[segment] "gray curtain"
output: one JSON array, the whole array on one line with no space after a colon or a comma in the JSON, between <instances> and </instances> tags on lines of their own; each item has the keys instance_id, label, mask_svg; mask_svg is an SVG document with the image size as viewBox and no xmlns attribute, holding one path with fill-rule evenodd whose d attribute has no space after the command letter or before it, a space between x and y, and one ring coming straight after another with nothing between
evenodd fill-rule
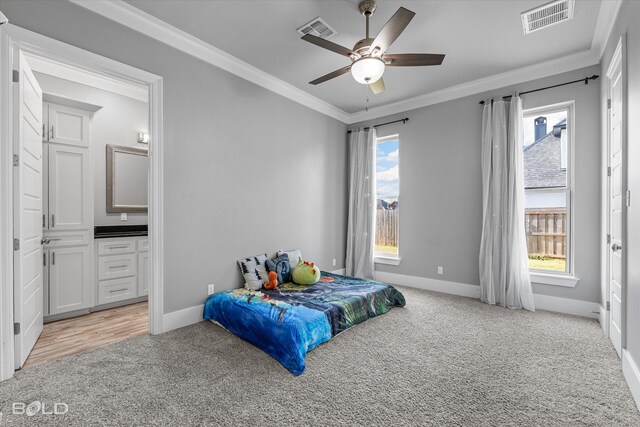
<instances>
[{"instance_id":1,"label":"gray curtain","mask_svg":"<svg viewBox=\"0 0 640 427\"><path fill-rule=\"evenodd\" d=\"M349 140L350 172L350 187L349 192L347 241L345 267L347 275L364 278L373 278L374 268L374 242L375 234L374 230L375 212L375 181L374 177L375 169L375 150L376 132L373 127L368 130L359 129L351 132Z\"/></svg>"},{"instance_id":2,"label":"gray curtain","mask_svg":"<svg viewBox=\"0 0 640 427\"><path fill-rule=\"evenodd\" d=\"M479 258L481 293L482 301L511 308L523 308L534 311L533 295L530 280L524 223L525 205L523 152L522 104L520 96L514 96L510 102L498 101L485 102L483 114L482 157L483 211L483 223L481 245Z\"/></svg>"}]
</instances>

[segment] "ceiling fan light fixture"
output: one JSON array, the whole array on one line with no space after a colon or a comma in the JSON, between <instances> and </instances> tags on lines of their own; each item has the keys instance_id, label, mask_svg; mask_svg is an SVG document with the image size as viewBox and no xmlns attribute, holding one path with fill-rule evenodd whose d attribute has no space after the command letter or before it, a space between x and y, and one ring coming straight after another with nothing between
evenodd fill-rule
<instances>
[{"instance_id":1,"label":"ceiling fan light fixture","mask_svg":"<svg viewBox=\"0 0 640 427\"><path fill-rule=\"evenodd\" d=\"M385 64L383 60L377 57L366 56L368 57L363 57L353 62L351 66L351 73L353 77L358 83L365 84L370 84L379 80L383 75L385 68Z\"/></svg>"}]
</instances>

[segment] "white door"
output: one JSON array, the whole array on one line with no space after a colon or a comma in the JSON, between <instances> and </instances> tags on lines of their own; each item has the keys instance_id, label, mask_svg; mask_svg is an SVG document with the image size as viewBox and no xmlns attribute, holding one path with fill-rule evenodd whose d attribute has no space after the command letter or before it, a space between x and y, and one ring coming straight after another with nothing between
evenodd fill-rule
<instances>
[{"instance_id":1,"label":"white door","mask_svg":"<svg viewBox=\"0 0 640 427\"><path fill-rule=\"evenodd\" d=\"M621 354L622 344L623 300L624 244L623 240L624 226L624 206L625 202L624 183L623 108L623 88L622 59L621 55L614 55L610 70L607 74L608 80L610 101L609 116L609 162L610 168L609 191L609 226L610 242L608 278L609 282L609 301L610 305L609 322L609 335L617 352Z\"/></svg>"},{"instance_id":2,"label":"white door","mask_svg":"<svg viewBox=\"0 0 640 427\"><path fill-rule=\"evenodd\" d=\"M89 149L55 144L48 144L48 150L48 226L49 230L77 230L90 228L93 222L91 206L92 200L92 181L90 173Z\"/></svg>"},{"instance_id":3,"label":"white door","mask_svg":"<svg viewBox=\"0 0 640 427\"><path fill-rule=\"evenodd\" d=\"M72 145L84 147L89 147L89 116L87 112L82 110L55 104L49 104L48 109L48 141L56 143Z\"/></svg>"},{"instance_id":4,"label":"white door","mask_svg":"<svg viewBox=\"0 0 640 427\"><path fill-rule=\"evenodd\" d=\"M19 249L14 252L14 322L19 324L19 332L15 336L15 348L14 365L17 370L22 367L43 329L43 288L42 205L42 91L22 54L18 50L14 63L19 72L19 81L14 84L14 132L13 137L14 157L14 237L19 244Z\"/></svg>"},{"instance_id":5,"label":"white door","mask_svg":"<svg viewBox=\"0 0 640 427\"><path fill-rule=\"evenodd\" d=\"M79 246L75 247L49 249L49 314L52 315L86 308L91 306L92 297L91 264L91 252L89 246Z\"/></svg>"}]
</instances>

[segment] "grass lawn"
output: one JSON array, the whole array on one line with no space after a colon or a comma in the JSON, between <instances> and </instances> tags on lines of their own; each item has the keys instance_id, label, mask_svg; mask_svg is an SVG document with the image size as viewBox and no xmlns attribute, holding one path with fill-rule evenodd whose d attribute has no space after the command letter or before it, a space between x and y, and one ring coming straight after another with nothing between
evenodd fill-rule
<instances>
[{"instance_id":1,"label":"grass lawn","mask_svg":"<svg viewBox=\"0 0 640 427\"><path fill-rule=\"evenodd\" d=\"M528 263L530 269L540 270L566 271L566 260L564 259L549 258L541 259L532 259L530 258Z\"/></svg>"},{"instance_id":2,"label":"grass lawn","mask_svg":"<svg viewBox=\"0 0 640 427\"><path fill-rule=\"evenodd\" d=\"M374 249L374 253L382 253L396 255L398 254L398 250L397 246L392 246L378 245L376 244Z\"/></svg>"}]
</instances>

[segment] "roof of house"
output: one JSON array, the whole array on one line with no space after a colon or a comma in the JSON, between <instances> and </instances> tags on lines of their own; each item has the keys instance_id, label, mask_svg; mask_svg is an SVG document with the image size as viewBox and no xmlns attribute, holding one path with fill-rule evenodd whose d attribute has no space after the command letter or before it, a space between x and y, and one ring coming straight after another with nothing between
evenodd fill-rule
<instances>
[{"instance_id":1,"label":"roof of house","mask_svg":"<svg viewBox=\"0 0 640 427\"><path fill-rule=\"evenodd\" d=\"M567 183L567 174L566 169L561 169L561 145L560 136L555 136L553 129L550 132L524 149L524 172L525 188L529 189L534 188L552 188L565 187ZM554 128L564 125L567 120L563 120L554 126Z\"/></svg>"}]
</instances>

